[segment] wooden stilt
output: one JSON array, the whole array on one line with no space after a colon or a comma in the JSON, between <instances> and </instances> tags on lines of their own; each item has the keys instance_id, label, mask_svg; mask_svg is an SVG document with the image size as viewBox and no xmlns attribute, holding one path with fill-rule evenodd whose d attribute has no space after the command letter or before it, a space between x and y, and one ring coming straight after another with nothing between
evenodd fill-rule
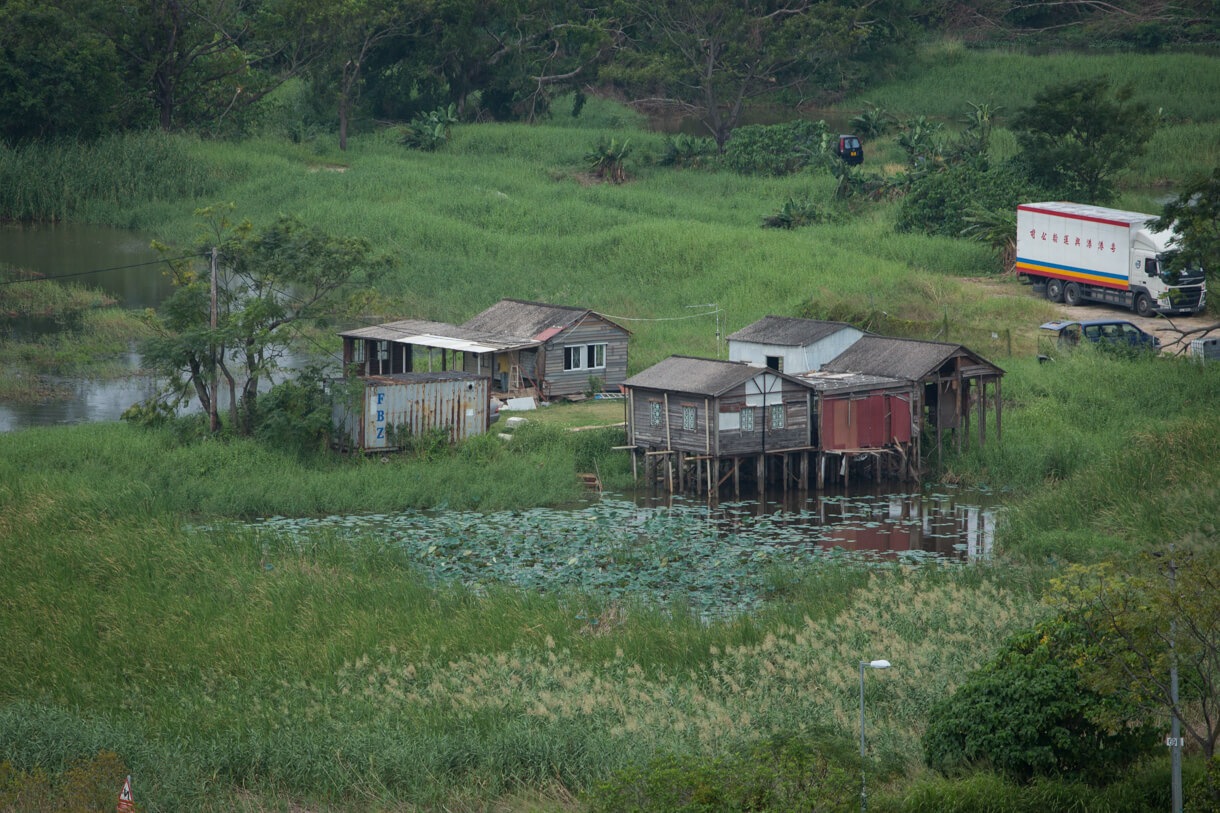
<instances>
[{"instance_id":1,"label":"wooden stilt","mask_svg":"<svg viewBox=\"0 0 1220 813\"><path fill-rule=\"evenodd\" d=\"M760 454L756 458L756 471L758 492L760 499L765 495L766 466L765 455Z\"/></svg>"},{"instance_id":2,"label":"wooden stilt","mask_svg":"<svg viewBox=\"0 0 1220 813\"><path fill-rule=\"evenodd\" d=\"M633 482L638 483L638 471L637 452L634 447L631 451L631 458Z\"/></svg>"},{"instance_id":3,"label":"wooden stilt","mask_svg":"<svg viewBox=\"0 0 1220 813\"><path fill-rule=\"evenodd\" d=\"M804 491L808 490L809 482L809 452L800 452L800 489Z\"/></svg>"},{"instance_id":4,"label":"wooden stilt","mask_svg":"<svg viewBox=\"0 0 1220 813\"><path fill-rule=\"evenodd\" d=\"M978 443L980 450L984 445L985 440L986 402L986 379L980 377L979 382L978 421Z\"/></svg>"},{"instance_id":5,"label":"wooden stilt","mask_svg":"<svg viewBox=\"0 0 1220 813\"><path fill-rule=\"evenodd\" d=\"M733 470L734 493L736 498L740 498L740 458L734 455L732 464Z\"/></svg>"},{"instance_id":6,"label":"wooden stilt","mask_svg":"<svg viewBox=\"0 0 1220 813\"><path fill-rule=\"evenodd\" d=\"M678 491L685 492L685 483L686 479L685 472L686 464L685 453L681 451L676 452L677 459L676 463L677 471Z\"/></svg>"},{"instance_id":7,"label":"wooden stilt","mask_svg":"<svg viewBox=\"0 0 1220 813\"><path fill-rule=\"evenodd\" d=\"M816 461L817 468L816 475L816 486L819 491L823 490L825 486L825 454L818 451Z\"/></svg>"},{"instance_id":8,"label":"wooden stilt","mask_svg":"<svg viewBox=\"0 0 1220 813\"><path fill-rule=\"evenodd\" d=\"M789 486L789 454L785 452L782 456L782 465L783 487L784 493L787 493Z\"/></svg>"}]
</instances>

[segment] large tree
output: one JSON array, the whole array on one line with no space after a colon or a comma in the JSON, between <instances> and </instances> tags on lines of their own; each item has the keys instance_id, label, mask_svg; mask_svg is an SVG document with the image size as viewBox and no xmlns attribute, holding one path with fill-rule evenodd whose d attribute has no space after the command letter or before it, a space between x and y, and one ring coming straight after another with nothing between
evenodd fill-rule
<instances>
[{"instance_id":1,"label":"large tree","mask_svg":"<svg viewBox=\"0 0 1220 813\"><path fill-rule=\"evenodd\" d=\"M1220 555L1211 539L1187 548L1181 545L1129 564L1112 562L1088 567L1076 566L1057 582L1052 597L1085 630L1091 644L1080 659L1087 683L1101 693L1118 695L1147 710L1178 717L1184 732L1209 758L1214 757L1220 733ZM1175 669L1179 678L1176 699L1170 675ZM1214 798L1220 793L1220 788L1212 788Z\"/></svg>"},{"instance_id":2,"label":"large tree","mask_svg":"<svg viewBox=\"0 0 1220 813\"><path fill-rule=\"evenodd\" d=\"M260 383L272 375L299 332L302 323L331 316L342 306L341 292L372 281L387 268L388 260L375 256L365 240L330 236L285 215L258 233L246 222L235 224L228 218L232 207L214 206L197 212L208 226L199 249L217 247L217 327L210 327L210 274L195 263L173 263L176 290L152 322L159 334L144 345L145 359L171 380L163 399L177 402L192 390L204 412L212 411L219 386L228 386L231 421L238 431L249 432L254 429Z\"/></svg>"},{"instance_id":3,"label":"large tree","mask_svg":"<svg viewBox=\"0 0 1220 813\"><path fill-rule=\"evenodd\" d=\"M289 77L297 75L317 57L325 40L312 34L305 23L313 4L303 0L118 0L56 0L65 9L79 16L91 29L111 41L122 62L123 77L133 94L152 108L160 126L167 130L186 124L212 123L258 101Z\"/></svg>"},{"instance_id":4,"label":"large tree","mask_svg":"<svg viewBox=\"0 0 1220 813\"><path fill-rule=\"evenodd\" d=\"M1159 230L1174 230L1176 234L1174 249L1169 259L1168 268L1175 270L1203 268L1214 281L1220 280L1220 168L1216 168L1208 175L1202 175L1190 181L1178 196L1166 204L1153 227Z\"/></svg>"},{"instance_id":5,"label":"large tree","mask_svg":"<svg viewBox=\"0 0 1220 813\"><path fill-rule=\"evenodd\" d=\"M1031 179L1059 196L1084 203L1107 203L1115 197L1114 177L1145 151L1157 125L1156 116L1147 106L1132 100L1133 90L1129 84L1112 92L1108 79L1089 78L1047 88L1035 94L1033 103L1021 111L1013 126Z\"/></svg>"},{"instance_id":6,"label":"large tree","mask_svg":"<svg viewBox=\"0 0 1220 813\"><path fill-rule=\"evenodd\" d=\"M84 27L76 17L56 7L34 0L9 0L0 5L0 136L10 141L66 135L88 137L104 131L116 123L121 87L118 71L118 59L112 42Z\"/></svg>"},{"instance_id":7,"label":"large tree","mask_svg":"<svg viewBox=\"0 0 1220 813\"><path fill-rule=\"evenodd\" d=\"M858 60L906 38L906 0L876 0L859 4L824 0L626 0L633 22L629 29L630 47L604 76L625 85L638 95L636 101L674 105L698 116L721 150L739 121L748 100L798 85L840 91L850 84Z\"/></svg>"}]
</instances>

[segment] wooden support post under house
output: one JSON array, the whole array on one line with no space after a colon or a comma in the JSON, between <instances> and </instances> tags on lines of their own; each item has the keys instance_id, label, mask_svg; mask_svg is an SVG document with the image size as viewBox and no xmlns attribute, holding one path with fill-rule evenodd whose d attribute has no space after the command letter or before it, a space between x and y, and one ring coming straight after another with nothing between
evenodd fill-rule
<instances>
[{"instance_id":1,"label":"wooden support post under house","mask_svg":"<svg viewBox=\"0 0 1220 813\"><path fill-rule=\"evenodd\" d=\"M766 465L765 456L761 454L756 457L756 473L759 498L762 498L765 494Z\"/></svg>"},{"instance_id":2,"label":"wooden support post under house","mask_svg":"<svg viewBox=\"0 0 1220 813\"><path fill-rule=\"evenodd\" d=\"M804 491L808 490L809 478L809 452L801 452L800 461L800 489Z\"/></svg>"},{"instance_id":3,"label":"wooden support post under house","mask_svg":"<svg viewBox=\"0 0 1220 813\"><path fill-rule=\"evenodd\" d=\"M825 486L825 456L823 452L818 452L816 459L816 487L818 491L822 491Z\"/></svg>"},{"instance_id":4,"label":"wooden support post under house","mask_svg":"<svg viewBox=\"0 0 1220 813\"><path fill-rule=\"evenodd\" d=\"M782 454L783 493L787 493L789 486L789 454L786 452Z\"/></svg>"},{"instance_id":5,"label":"wooden support post under house","mask_svg":"<svg viewBox=\"0 0 1220 813\"><path fill-rule=\"evenodd\" d=\"M631 460L632 468L633 482L638 483L637 454L635 448L631 448Z\"/></svg>"},{"instance_id":6,"label":"wooden support post under house","mask_svg":"<svg viewBox=\"0 0 1220 813\"><path fill-rule=\"evenodd\" d=\"M987 386L986 379L980 377L979 384L978 419L978 443L980 450L984 445L985 441L986 401L986 394Z\"/></svg>"},{"instance_id":7,"label":"wooden support post under house","mask_svg":"<svg viewBox=\"0 0 1220 813\"><path fill-rule=\"evenodd\" d=\"M686 474L685 475L686 464L685 453L681 451L676 452L677 462L677 469L678 491L685 492Z\"/></svg>"},{"instance_id":8,"label":"wooden support post under house","mask_svg":"<svg viewBox=\"0 0 1220 813\"><path fill-rule=\"evenodd\" d=\"M740 498L740 458L734 455L732 462L734 489L735 497Z\"/></svg>"}]
</instances>

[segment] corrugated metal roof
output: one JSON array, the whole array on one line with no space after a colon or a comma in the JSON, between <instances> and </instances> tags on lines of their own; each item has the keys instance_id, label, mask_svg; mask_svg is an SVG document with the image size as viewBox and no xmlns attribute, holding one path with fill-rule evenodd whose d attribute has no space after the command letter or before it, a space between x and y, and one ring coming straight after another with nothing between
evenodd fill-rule
<instances>
[{"instance_id":1,"label":"corrugated metal roof","mask_svg":"<svg viewBox=\"0 0 1220 813\"><path fill-rule=\"evenodd\" d=\"M437 371L435 372L418 372L364 376L366 380L375 382L380 381L406 383L418 383L467 380L472 381L488 377L487 375L463 371Z\"/></svg>"},{"instance_id":2,"label":"corrugated metal roof","mask_svg":"<svg viewBox=\"0 0 1220 813\"><path fill-rule=\"evenodd\" d=\"M842 330L853 326L842 322L817 320L769 315L727 336L730 341L742 341L783 346L805 347Z\"/></svg>"},{"instance_id":3,"label":"corrugated metal roof","mask_svg":"<svg viewBox=\"0 0 1220 813\"><path fill-rule=\"evenodd\" d=\"M862 373L917 381L934 372L955 355L961 354L1001 375L1003 371L964 346L957 344L920 340L868 335L863 337L834 359L823 366L824 371Z\"/></svg>"},{"instance_id":4,"label":"corrugated metal roof","mask_svg":"<svg viewBox=\"0 0 1220 813\"><path fill-rule=\"evenodd\" d=\"M762 373L772 371L745 363L674 355L626 380L624 386L716 396L728 391Z\"/></svg>"},{"instance_id":5,"label":"corrugated metal roof","mask_svg":"<svg viewBox=\"0 0 1220 813\"><path fill-rule=\"evenodd\" d=\"M908 388L913 387L913 382L909 380L861 373L843 372L811 371L795 376L818 391L827 393L873 389Z\"/></svg>"},{"instance_id":6,"label":"corrugated metal roof","mask_svg":"<svg viewBox=\"0 0 1220 813\"><path fill-rule=\"evenodd\" d=\"M481 331L498 335L528 336L542 341L571 326L589 314L593 314L613 325L622 328L608 319L586 308L564 306L505 298L463 323L462 328Z\"/></svg>"},{"instance_id":7,"label":"corrugated metal roof","mask_svg":"<svg viewBox=\"0 0 1220 813\"><path fill-rule=\"evenodd\" d=\"M446 323L421 320L401 320L399 321L342 332L338 335L349 338L384 341L477 353L500 352L539 345L537 341L527 338L471 329Z\"/></svg>"}]
</instances>

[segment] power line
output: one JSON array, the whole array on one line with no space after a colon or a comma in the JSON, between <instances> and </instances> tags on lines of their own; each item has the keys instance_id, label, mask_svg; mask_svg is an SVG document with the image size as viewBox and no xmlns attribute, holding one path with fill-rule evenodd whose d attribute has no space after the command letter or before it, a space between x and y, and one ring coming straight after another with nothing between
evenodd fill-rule
<instances>
[{"instance_id":1,"label":"power line","mask_svg":"<svg viewBox=\"0 0 1220 813\"><path fill-rule=\"evenodd\" d=\"M172 258L166 258L140 263L92 270L60 275L35 277L27 279L0 281L0 285L9 285L50 281L78 277L107 272L125 270L195 258L208 255L204 253L198 253Z\"/></svg>"},{"instance_id":2,"label":"power line","mask_svg":"<svg viewBox=\"0 0 1220 813\"><path fill-rule=\"evenodd\" d=\"M649 322L672 321L691 319L714 315L723 312L723 309L719 309L680 317L645 318L641 317L633 317L617 316L606 314L599 314L606 318L621 321L638 321Z\"/></svg>"}]
</instances>

